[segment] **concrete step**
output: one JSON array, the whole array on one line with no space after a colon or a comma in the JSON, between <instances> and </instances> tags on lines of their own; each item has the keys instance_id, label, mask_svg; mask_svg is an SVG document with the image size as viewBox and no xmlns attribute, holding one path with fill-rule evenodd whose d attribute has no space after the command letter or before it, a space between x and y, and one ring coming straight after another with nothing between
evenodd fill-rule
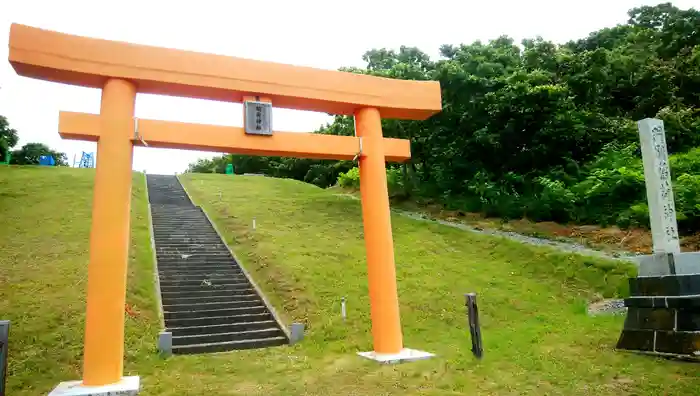
<instances>
[{"instance_id":1,"label":"concrete step","mask_svg":"<svg viewBox=\"0 0 700 396\"><path fill-rule=\"evenodd\" d=\"M212 272L196 274L169 272L165 272L159 271L160 285L170 286L179 285L197 285L206 280L214 284L221 283L232 283L249 282L248 278L241 272L231 272L227 271L217 272Z\"/></svg>"},{"instance_id":2,"label":"concrete step","mask_svg":"<svg viewBox=\"0 0 700 396\"><path fill-rule=\"evenodd\" d=\"M212 246L218 246L226 248L226 244L220 239L208 238L203 240L179 240L156 240L156 246L159 248L184 247L188 247L195 246L193 247Z\"/></svg>"},{"instance_id":3,"label":"concrete step","mask_svg":"<svg viewBox=\"0 0 700 396\"><path fill-rule=\"evenodd\" d=\"M213 228L208 230L195 233L187 231L182 229L172 230L167 230L167 231L159 229L156 224L153 228L153 236L155 236L157 241L160 238L219 238L219 234L216 233Z\"/></svg>"},{"instance_id":4,"label":"concrete step","mask_svg":"<svg viewBox=\"0 0 700 396\"><path fill-rule=\"evenodd\" d=\"M183 206L181 205L151 205L151 212L160 215L167 215L172 214L181 215L198 216L202 216L203 212L196 206L192 205Z\"/></svg>"},{"instance_id":5,"label":"concrete step","mask_svg":"<svg viewBox=\"0 0 700 396\"><path fill-rule=\"evenodd\" d=\"M155 239L155 246L166 246L178 244L206 245L211 244L222 244L223 242L220 238L208 237L204 237L198 238L194 237L187 239L181 238L177 238L161 237Z\"/></svg>"},{"instance_id":6,"label":"concrete step","mask_svg":"<svg viewBox=\"0 0 700 396\"><path fill-rule=\"evenodd\" d=\"M205 326L166 327L167 331L171 332L173 336L179 336L203 334L213 334L231 332L249 331L252 330L269 328L276 326L276 322L272 320L264 320L266 321L250 322Z\"/></svg>"},{"instance_id":7,"label":"concrete step","mask_svg":"<svg viewBox=\"0 0 700 396\"><path fill-rule=\"evenodd\" d=\"M243 276L241 269L234 265L227 265L224 267L217 267L210 269L194 267L190 267L184 268L179 271L173 268L167 268L159 269L159 273L162 281L168 281L193 280L215 278L221 278L230 277L231 279L241 277Z\"/></svg>"},{"instance_id":8,"label":"concrete step","mask_svg":"<svg viewBox=\"0 0 700 396\"><path fill-rule=\"evenodd\" d=\"M183 276L167 277L161 276L160 283L161 289L164 287L189 287L206 285L208 281L213 286L247 283L248 280L242 273L237 276L232 276L229 274L225 274L221 276L213 275L199 276L201 277Z\"/></svg>"},{"instance_id":9,"label":"concrete step","mask_svg":"<svg viewBox=\"0 0 700 396\"><path fill-rule=\"evenodd\" d=\"M153 222L156 227L163 228L185 227L190 228L212 228L212 225L205 219L193 220L195 221L179 220L175 218L169 220L154 220Z\"/></svg>"},{"instance_id":10,"label":"concrete step","mask_svg":"<svg viewBox=\"0 0 700 396\"><path fill-rule=\"evenodd\" d=\"M180 252L187 251L201 254L206 253L220 253L229 252L228 248L224 244L220 243L216 243L200 244L188 243L190 244L164 245L160 244L156 244L156 248L159 253L167 254L168 253L176 254Z\"/></svg>"},{"instance_id":11,"label":"concrete step","mask_svg":"<svg viewBox=\"0 0 700 396\"><path fill-rule=\"evenodd\" d=\"M192 252L197 255L211 255L230 254L230 251L223 244L215 245L203 245L199 246L192 244L188 246L178 246L180 247L172 246L160 247L156 244L156 249L162 250L162 252L156 252L162 255L177 255L186 250Z\"/></svg>"},{"instance_id":12,"label":"concrete step","mask_svg":"<svg viewBox=\"0 0 700 396\"><path fill-rule=\"evenodd\" d=\"M206 310L232 309L234 308L258 306L262 304L262 300L258 298L256 299L238 301L218 302L209 303L211 302L203 302L192 304L183 304L163 305L163 312L169 312L190 311L199 309Z\"/></svg>"},{"instance_id":13,"label":"concrete step","mask_svg":"<svg viewBox=\"0 0 700 396\"><path fill-rule=\"evenodd\" d=\"M158 269L181 269L185 270L190 269L200 269L204 270L215 269L223 269L230 268L241 269L232 257L225 260L194 260L190 261L182 259L183 260L173 260L169 259L165 260L158 260Z\"/></svg>"},{"instance_id":14,"label":"concrete step","mask_svg":"<svg viewBox=\"0 0 700 396\"><path fill-rule=\"evenodd\" d=\"M193 245L188 246L190 247L184 246L177 248L173 247L161 248L162 252L156 252L157 255L166 258L169 256L181 256L184 254L190 254L190 257L184 257L184 259L192 258L194 256L210 256L231 255L231 252L225 246L206 246L196 247ZM193 253L187 253L184 251L189 251ZM155 249L159 249L158 244ZM182 250L175 250L180 249Z\"/></svg>"},{"instance_id":15,"label":"concrete step","mask_svg":"<svg viewBox=\"0 0 700 396\"><path fill-rule=\"evenodd\" d=\"M159 261L163 260L164 261L173 260L178 261L182 260L187 261L193 261L196 259L213 259L231 257L230 253L227 249L226 251L207 252L190 254L184 253L168 252L161 254L157 254ZM183 254L188 255L188 257L182 257Z\"/></svg>"},{"instance_id":16,"label":"concrete step","mask_svg":"<svg viewBox=\"0 0 700 396\"><path fill-rule=\"evenodd\" d=\"M251 291L250 293L246 294L227 295L219 296L188 296L166 295L161 295L162 305L168 305L194 304L203 302L216 303L247 301L255 300L260 298L258 295Z\"/></svg>"},{"instance_id":17,"label":"concrete step","mask_svg":"<svg viewBox=\"0 0 700 396\"><path fill-rule=\"evenodd\" d=\"M156 246L163 245L168 245L184 243L192 244L215 243L224 243L218 236L206 235L160 235L155 237L154 241Z\"/></svg>"},{"instance_id":18,"label":"concrete step","mask_svg":"<svg viewBox=\"0 0 700 396\"><path fill-rule=\"evenodd\" d=\"M178 235L173 234L169 235L161 234L156 237L156 242L168 242L172 240L178 241L182 241L186 242L204 240L210 240L221 241L221 238L213 231L203 234L189 234L182 232Z\"/></svg>"},{"instance_id":19,"label":"concrete step","mask_svg":"<svg viewBox=\"0 0 700 396\"><path fill-rule=\"evenodd\" d=\"M157 226L159 225L164 227L167 226L176 226L182 224L196 226L194 225L201 226L207 226L211 227L211 223L204 217L196 219L179 219L181 220L175 219L179 216L175 215L171 215L171 220L167 220L156 218L154 218L152 222Z\"/></svg>"},{"instance_id":20,"label":"concrete step","mask_svg":"<svg viewBox=\"0 0 700 396\"><path fill-rule=\"evenodd\" d=\"M208 241L221 241L221 238L216 233L189 234L181 232L180 233L164 234L154 235L155 241L156 244L160 243L177 242L187 242Z\"/></svg>"},{"instance_id":21,"label":"concrete step","mask_svg":"<svg viewBox=\"0 0 700 396\"><path fill-rule=\"evenodd\" d=\"M172 345L176 346L198 344L206 344L255 339L264 339L281 336L284 337L284 333L277 327L270 327L270 328L251 330L247 331L206 334L179 336L174 336L172 340Z\"/></svg>"},{"instance_id":22,"label":"concrete step","mask_svg":"<svg viewBox=\"0 0 700 396\"><path fill-rule=\"evenodd\" d=\"M152 219L161 223L169 223L190 221L206 223L209 223L207 218L203 213L199 211L194 210L190 212L175 212L171 211L163 213L157 212L152 214Z\"/></svg>"},{"instance_id":23,"label":"concrete step","mask_svg":"<svg viewBox=\"0 0 700 396\"><path fill-rule=\"evenodd\" d=\"M202 212L196 209L190 209L185 211L181 210L151 210L153 220L159 220L168 221L182 219L202 220L206 220L206 218Z\"/></svg>"},{"instance_id":24,"label":"concrete step","mask_svg":"<svg viewBox=\"0 0 700 396\"><path fill-rule=\"evenodd\" d=\"M201 218L206 218L201 210L194 207L186 209L182 209L181 207L169 208L161 209L163 208L152 207L151 211L154 218L165 219L167 220L172 218L172 216L182 217Z\"/></svg>"},{"instance_id":25,"label":"concrete step","mask_svg":"<svg viewBox=\"0 0 700 396\"><path fill-rule=\"evenodd\" d=\"M175 231L179 231L179 233L184 234L188 233L192 229L197 229L200 231L208 233L208 234L213 233L215 234L214 228L210 224L202 225L191 224L173 225L170 224L162 225L157 222L154 223L154 232L162 232L160 233ZM200 234L194 234L195 237Z\"/></svg>"},{"instance_id":26,"label":"concrete step","mask_svg":"<svg viewBox=\"0 0 700 396\"><path fill-rule=\"evenodd\" d=\"M197 344L177 346L172 346L172 352L175 354L191 354L206 353L223 352L235 350L250 349L277 346L287 344L287 338L280 336L278 337L233 341L217 343Z\"/></svg>"},{"instance_id":27,"label":"concrete step","mask_svg":"<svg viewBox=\"0 0 700 396\"><path fill-rule=\"evenodd\" d=\"M229 260L219 260L221 261L209 260L203 261L199 260L187 261L188 260L174 261L176 260L168 261L158 261L158 271L163 270L176 271L180 270L185 271L192 270L211 271L232 269L239 270L241 269L233 258Z\"/></svg>"},{"instance_id":28,"label":"concrete step","mask_svg":"<svg viewBox=\"0 0 700 396\"><path fill-rule=\"evenodd\" d=\"M192 241L205 240L209 241L212 240L221 241L221 237L212 230L199 232L188 232L181 229L176 231L170 232L159 231L154 227L154 239L156 244L165 242L178 241Z\"/></svg>"},{"instance_id":29,"label":"concrete step","mask_svg":"<svg viewBox=\"0 0 700 396\"><path fill-rule=\"evenodd\" d=\"M196 230L213 231L213 228L211 224L207 222L198 222L194 223L182 222L163 223L155 222L154 227L155 231L172 230L180 230L187 231Z\"/></svg>"},{"instance_id":30,"label":"concrete step","mask_svg":"<svg viewBox=\"0 0 700 396\"><path fill-rule=\"evenodd\" d=\"M196 259L192 260L184 259L171 259L173 258L159 259L157 262L159 270L164 269L175 270L180 269L185 271L192 270L200 270L204 271L222 269L222 270L229 269L241 270L241 268L233 257L223 257L219 259Z\"/></svg>"},{"instance_id":31,"label":"concrete step","mask_svg":"<svg viewBox=\"0 0 700 396\"><path fill-rule=\"evenodd\" d=\"M167 263L182 264L203 264L207 263L212 264L218 264L227 263L235 261L229 251L227 249L226 254L217 254L213 255L201 254L185 254L184 258L182 254L165 254L159 257L158 258L158 263L169 264Z\"/></svg>"},{"instance_id":32,"label":"concrete step","mask_svg":"<svg viewBox=\"0 0 700 396\"><path fill-rule=\"evenodd\" d=\"M203 235L209 236L213 235L217 235L212 227L208 225L206 226L183 225L173 226L170 225L166 226L160 226L156 223L153 228L155 236L182 235L188 236Z\"/></svg>"},{"instance_id":33,"label":"concrete step","mask_svg":"<svg viewBox=\"0 0 700 396\"><path fill-rule=\"evenodd\" d=\"M170 256L175 256L190 255L190 257L179 257L185 260L193 256L208 255L215 255L219 254L224 255L231 255L228 249L222 246L211 245L209 246L202 246L198 247L194 245L178 247L158 247L156 244L156 257L161 258L167 258Z\"/></svg>"},{"instance_id":34,"label":"concrete step","mask_svg":"<svg viewBox=\"0 0 700 396\"><path fill-rule=\"evenodd\" d=\"M171 319L166 321L166 326L179 327L204 326L239 323L263 321L266 320L272 320L272 315L268 312L263 313L251 314L241 314L222 316L205 316L193 318Z\"/></svg>"},{"instance_id":35,"label":"concrete step","mask_svg":"<svg viewBox=\"0 0 700 396\"><path fill-rule=\"evenodd\" d=\"M253 301L259 301L260 297L255 293L252 292L247 294L238 294L219 297L204 296L202 297L186 297L166 295L167 296L161 296L163 300L163 305L182 305L205 304L210 304L233 303Z\"/></svg>"},{"instance_id":36,"label":"concrete step","mask_svg":"<svg viewBox=\"0 0 700 396\"><path fill-rule=\"evenodd\" d=\"M164 311L164 319L170 323L173 323L173 320L184 319L193 319L209 317L214 317L233 316L247 314L262 314L267 313L267 308L263 305L253 305L255 306L230 308L224 309L205 310L187 311Z\"/></svg>"},{"instance_id":37,"label":"concrete step","mask_svg":"<svg viewBox=\"0 0 700 396\"><path fill-rule=\"evenodd\" d=\"M255 294L255 292L249 284L249 287L245 288L213 289L213 288L201 290L173 291L161 291L162 298L169 297L183 298L192 297L217 297L226 296L231 297L237 295Z\"/></svg>"},{"instance_id":38,"label":"concrete step","mask_svg":"<svg viewBox=\"0 0 700 396\"><path fill-rule=\"evenodd\" d=\"M217 277L222 277L237 278L244 274L239 269L232 265L228 265L224 267L223 266L181 267L173 267L159 268L159 275L164 282L188 279L210 279Z\"/></svg>"},{"instance_id":39,"label":"concrete step","mask_svg":"<svg viewBox=\"0 0 700 396\"><path fill-rule=\"evenodd\" d=\"M221 238L217 235L213 233L209 234L168 234L154 235L154 240L156 245L163 243L191 243L214 242L222 242Z\"/></svg>"},{"instance_id":40,"label":"concrete step","mask_svg":"<svg viewBox=\"0 0 700 396\"><path fill-rule=\"evenodd\" d=\"M222 284L214 284L208 285L201 281L199 285L180 285L170 286L161 284L161 293L177 293L184 294L192 292L207 292L214 291L218 292L247 290L251 289L251 284L246 281L245 282Z\"/></svg>"},{"instance_id":41,"label":"concrete step","mask_svg":"<svg viewBox=\"0 0 700 396\"><path fill-rule=\"evenodd\" d=\"M157 254L164 255L173 254L171 255L186 254L218 254L231 253L226 246L221 244L189 244L189 246L185 245L175 246L160 246L156 245Z\"/></svg>"},{"instance_id":42,"label":"concrete step","mask_svg":"<svg viewBox=\"0 0 700 396\"><path fill-rule=\"evenodd\" d=\"M151 213L159 215L190 215L194 216L203 214L199 207L197 207L191 204L187 204L186 206L180 205L157 205L151 204Z\"/></svg>"}]
</instances>

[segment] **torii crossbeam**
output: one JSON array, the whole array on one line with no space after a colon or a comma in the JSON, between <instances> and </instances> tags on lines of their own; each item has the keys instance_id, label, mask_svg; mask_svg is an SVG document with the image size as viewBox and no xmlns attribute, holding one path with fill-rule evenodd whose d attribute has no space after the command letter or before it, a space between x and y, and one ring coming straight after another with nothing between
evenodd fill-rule
<instances>
[{"instance_id":1,"label":"torii crossbeam","mask_svg":"<svg viewBox=\"0 0 700 396\"><path fill-rule=\"evenodd\" d=\"M352 159L359 154L360 180L374 350L366 356L383 361L410 358L412 350L404 349L400 323L392 236L385 167L385 161L404 161L410 158L410 144L408 140L382 138L381 118L425 119L441 110L441 90L438 82L408 81L288 65L75 36L14 24L10 32L9 60L18 75L62 83L102 89L100 115L60 112L59 132L63 138L98 142L91 230L82 386L103 386L120 382L123 374L124 312L128 255L133 146L147 142L149 147L189 149L246 154L333 159ZM269 136L248 135L242 128L150 120L136 120L134 116L135 99L137 92L239 102L258 96L278 107L355 116L356 137L276 132Z\"/></svg>"}]
</instances>

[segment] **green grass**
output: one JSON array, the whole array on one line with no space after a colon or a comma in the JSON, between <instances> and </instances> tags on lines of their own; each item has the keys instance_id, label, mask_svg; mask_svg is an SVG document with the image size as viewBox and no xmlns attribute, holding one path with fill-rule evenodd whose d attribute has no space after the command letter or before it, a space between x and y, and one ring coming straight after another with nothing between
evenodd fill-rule
<instances>
[{"instance_id":1,"label":"green grass","mask_svg":"<svg viewBox=\"0 0 700 396\"><path fill-rule=\"evenodd\" d=\"M0 168L0 218L4 224L0 228L0 319L11 319L8 373L8 395L31 395L46 394L62 380L80 379L82 369L82 350L92 194L94 170L82 169L34 167L4 167ZM132 223L127 303L137 315L126 319L127 372L133 368L132 361L147 360L154 350L152 341L159 329L156 303L153 285L153 266L144 176L135 173L133 179Z\"/></svg>"},{"instance_id":2,"label":"green grass","mask_svg":"<svg viewBox=\"0 0 700 396\"><path fill-rule=\"evenodd\" d=\"M393 223L403 331L406 346L437 353L434 359L394 366L381 366L357 357L354 352L371 349L371 341L360 203L296 181L220 175L185 175L182 180L192 195L212 216L241 260L288 323L294 320L307 323L306 339L296 346L211 355L159 358L155 352L159 322L153 284L153 273L143 175L135 174L132 207L132 244L127 301L138 314L127 319L125 373L141 375L143 395L344 395L463 394L498 395L688 395L700 389L699 366L612 351L623 321L618 317L588 317L585 313L586 301L597 296L625 293L625 278L631 269L610 262L567 255L394 215ZM0 167L0 212L5 226L0 228L0 319L12 319L8 395L44 395L60 381L80 379L90 205L93 174L90 170ZM471 357L462 293L479 292L485 352L483 361ZM348 320L344 324L340 317L340 297L348 298ZM252 217L257 218L257 230L251 231Z\"/></svg>"},{"instance_id":3,"label":"green grass","mask_svg":"<svg viewBox=\"0 0 700 396\"><path fill-rule=\"evenodd\" d=\"M304 388L311 394L376 394L560 394L564 395L649 394L685 394L698 390L697 366L613 351L622 323L622 317L588 317L585 310L588 299L627 293L626 279L634 270L620 263L573 255L558 254L546 248L538 248L396 216L392 216L403 330L406 346L437 353L437 359L384 368L355 357L354 352L372 349L360 202L300 182L267 178L196 174L181 177L196 202L204 207L214 218L230 244L277 308L283 307L287 319L305 322L309 331L303 344L291 349L309 366L287 371L284 377L308 378L292 384L288 394L301 393ZM480 362L472 357L462 294L473 291L479 294L486 357ZM348 298L348 321L344 324L340 317L340 297ZM258 229L252 231L251 222L255 216Z\"/></svg>"}]
</instances>

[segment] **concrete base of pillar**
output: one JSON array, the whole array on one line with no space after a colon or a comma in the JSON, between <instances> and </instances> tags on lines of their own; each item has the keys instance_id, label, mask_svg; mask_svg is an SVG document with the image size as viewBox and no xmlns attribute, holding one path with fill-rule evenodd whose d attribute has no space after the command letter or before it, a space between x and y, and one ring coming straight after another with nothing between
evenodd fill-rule
<instances>
[{"instance_id":1,"label":"concrete base of pillar","mask_svg":"<svg viewBox=\"0 0 700 396\"><path fill-rule=\"evenodd\" d=\"M381 354L373 351L369 352L358 352L358 355L365 358L376 361L383 364L394 364L426 359L436 356L434 354L427 352L405 348L396 354Z\"/></svg>"},{"instance_id":2,"label":"concrete base of pillar","mask_svg":"<svg viewBox=\"0 0 700 396\"><path fill-rule=\"evenodd\" d=\"M48 396L103 396L107 395L134 396L138 394L140 385L140 380L138 376L131 376L129 377L123 377L122 380L116 383L102 386L84 386L81 381L61 382Z\"/></svg>"}]
</instances>

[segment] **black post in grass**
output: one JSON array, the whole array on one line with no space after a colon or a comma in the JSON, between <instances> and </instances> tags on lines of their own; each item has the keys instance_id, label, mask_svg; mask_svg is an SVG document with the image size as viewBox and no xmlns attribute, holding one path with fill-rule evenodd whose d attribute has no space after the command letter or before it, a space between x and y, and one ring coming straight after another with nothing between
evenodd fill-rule
<instances>
[{"instance_id":1,"label":"black post in grass","mask_svg":"<svg viewBox=\"0 0 700 396\"><path fill-rule=\"evenodd\" d=\"M8 343L10 322L6 320L2 320L0 323L0 396L5 396L5 387L7 371L8 349Z\"/></svg>"},{"instance_id":2,"label":"black post in grass","mask_svg":"<svg viewBox=\"0 0 700 396\"><path fill-rule=\"evenodd\" d=\"M472 353L479 359L481 359L483 355L483 350L480 325L479 319L476 293L469 293L465 294L468 318L472 344Z\"/></svg>"}]
</instances>

